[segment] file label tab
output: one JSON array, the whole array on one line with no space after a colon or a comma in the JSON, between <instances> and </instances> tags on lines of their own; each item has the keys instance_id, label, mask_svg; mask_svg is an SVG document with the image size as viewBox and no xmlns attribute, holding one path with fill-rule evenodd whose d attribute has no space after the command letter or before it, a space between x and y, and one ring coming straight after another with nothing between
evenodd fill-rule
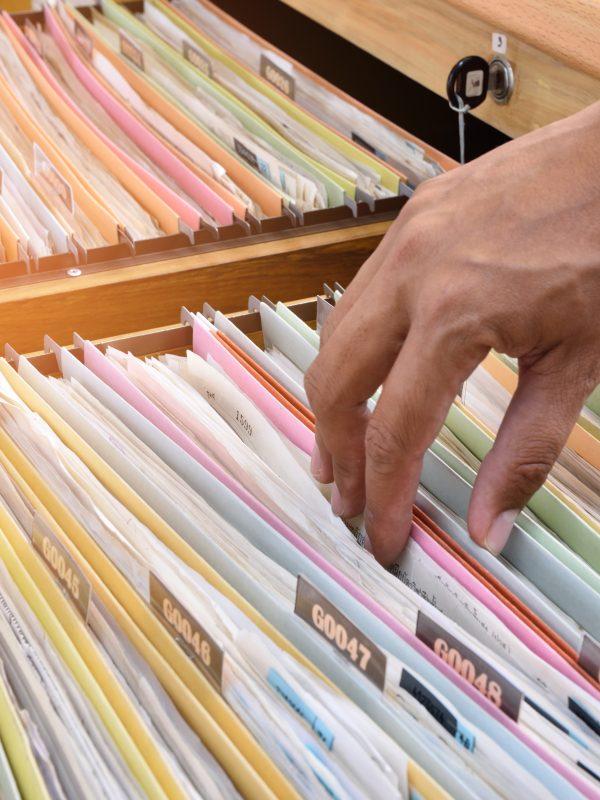
<instances>
[{"instance_id":1,"label":"file label tab","mask_svg":"<svg viewBox=\"0 0 600 800\"><path fill-rule=\"evenodd\" d=\"M260 73L263 78L289 98L294 99L295 89L295 81L292 75L288 74L283 70L271 59L263 52L260 58Z\"/></svg>"},{"instance_id":2,"label":"file label tab","mask_svg":"<svg viewBox=\"0 0 600 800\"><path fill-rule=\"evenodd\" d=\"M188 61L195 67L209 77L212 77L212 66L210 60L198 49L193 46L187 41L183 41L182 45L184 58Z\"/></svg>"},{"instance_id":3,"label":"file label tab","mask_svg":"<svg viewBox=\"0 0 600 800\"><path fill-rule=\"evenodd\" d=\"M302 576L298 576L295 613L306 622L337 650L343 657L351 663L382 691L384 690L387 659L385 654L358 628L317 589Z\"/></svg>"},{"instance_id":4,"label":"file label tab","mask_svg":"<svg viewBox=\"0 0 600 800\"><path fill-rule=\"evenodd\" d=\"M34 519L32 534L32 545L40 555L84 621L87 621L88 612L91 596L91 584L67 550L42 520L37 515Z\"/></svg>"},{"instance_id":5,"label":"file label tab","mask_svg":"<svg viewBox=\"0 0 600 800\"><path fill-rule=\"evenodd\" d=\"M216 686L220 691L222 680L223 650L167 588L154 574L150 573L149 580L150 602L154 611L179 645L201 670Z\"/></svg>"},{"instance_id":6,"label":"file label tab","mask_svg":"<svg viewBox=\"0 0 600 800\"><path fill-rule=\"evenodd\" d=\"M522 696L520 691L492 666L419 610L416 629L416 636L430 648L439 657L514 721L518 720Z\"/></svg>"}]
</instances>

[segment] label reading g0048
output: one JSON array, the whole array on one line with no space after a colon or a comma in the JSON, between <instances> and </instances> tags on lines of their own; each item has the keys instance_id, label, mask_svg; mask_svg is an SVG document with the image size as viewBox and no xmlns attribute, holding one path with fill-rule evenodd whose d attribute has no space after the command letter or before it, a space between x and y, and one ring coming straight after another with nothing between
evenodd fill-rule
<instances>
[{"instance_id":1,"label":"label reading g0048","mask_svg":"<svg viewBox=\"0 0 600 800\"><path fill-rule=\"evenodd\" d=\"M438 656L513 720L518 720L522 696L521 692L493 667L422 612L418 613L416 635L422 641Z\"/></svg>"},{"instance_id":2,"label":"label reading g0048","mask_svg":"<svg viewBox=\"0 0 600 800\"><path fill-rule=\"evenodd\" d=\"M222 680L223 652L221 648L187 610L155 575L150 573L149 578L150 600L152 608L173 637L181 647L220 690Z\"/></svg>"},{"instance_id":3,"label":"label reading g0048","mask_svg":"<svg viewBox=\"0 0 600 800\"><path fill-rule=\"evenodd\" d=\"M298 576L295 613L305 621L333 646L351 663L368 677L380 690L384 689L387 658L384 653L323 595L302 576Z\"/></svg>"},{"instance_id":4,"label":"label reading g0048","mask_svg":"<svg viewBox=\"0 0 600 800\"><path fill-rule=\"evenodd\" d=\"M66 549L42 520L36 516L34 520L32 535L32 544L41 556L71 601L82 618L86 622L91 596L91 584Z\"/></svg>"}]
</instances>

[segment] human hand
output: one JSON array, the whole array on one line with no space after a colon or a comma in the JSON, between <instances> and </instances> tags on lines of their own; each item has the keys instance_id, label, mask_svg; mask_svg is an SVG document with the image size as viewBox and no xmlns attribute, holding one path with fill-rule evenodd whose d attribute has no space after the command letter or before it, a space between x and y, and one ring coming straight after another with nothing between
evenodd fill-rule
<instances>
[{"instance_id":1,"label":"human hand","mask_svg":"<svg viewBox=\"0 0 600 800\"><path fill-rule=\"evenodd\" d=\"M494 443L478 474L469 508L468 527L473 540L497 553L504 547L517 513L542 484L565 443L587 396L600 380L600 102L578 114L509 143L467 165L422 184L344 294L323 329L321 351L305 378L306 391L317 421L317 443L312 463L314 476L323 483L335 482L331 503L335 513L348 519L364 511L371 549L378 560L387 565L397 558L408 536L423 455L439 431L461 384L491 349L519 359L519 383ZM365 403L382 383L382 395L372 416Z\"/></svg>"}]
</instances>

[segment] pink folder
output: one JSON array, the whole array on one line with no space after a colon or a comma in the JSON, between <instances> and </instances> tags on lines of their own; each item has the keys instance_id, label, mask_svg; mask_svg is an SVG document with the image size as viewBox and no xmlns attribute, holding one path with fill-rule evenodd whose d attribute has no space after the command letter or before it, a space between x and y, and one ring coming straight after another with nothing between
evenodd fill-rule
<instances>
[{"instance_id":1,"label":"pink folder","mask_svg":"<svg viewBox=\"0 0 600 800\"><path fill-rule=\"evenodd\" d=\"M211 214L220 225L228 225L233 223L233 209L197 176L162 143L159 138L155 135L107 89L79 57L62 32L51 8L46 5L44 9L46 25L69 64L83 85L120 127L160 168L174 179L180 187L204 209Z\"/></svg>"},{"instance_id":2,"label":"pink folder","mask_svg":"<svg viewBox=\"0 0 600 800\"><path fill-rule=\"evenodd\" d=\"M49 85L69 107L90 129L108 147L162 200L193 230L198 230L200 226L200 213L171 189L150 173L141 165L118 147L111 139L98 129L95 125L73 101L54 77L41 57L7 12L2 12L2 19L17 39L35 66ZM53 36L60 45L60 37L65 37L61 30L57 28L57 36ZM49 30L57 24L53 18L49 25Z\"/></svg>"}]
</instances>

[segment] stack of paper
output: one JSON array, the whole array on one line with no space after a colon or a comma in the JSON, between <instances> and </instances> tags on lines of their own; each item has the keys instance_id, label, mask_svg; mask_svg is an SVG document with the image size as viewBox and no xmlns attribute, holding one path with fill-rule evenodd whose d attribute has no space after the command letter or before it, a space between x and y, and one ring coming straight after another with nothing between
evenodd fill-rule
<instances>
[{"instance_id":1,"label":"stack of paper","mask_svg":"<svg viewBox=\"0 0 600 800\"><path fill-rule=\"evenodd\" d=\"M0 737L4 745L6 782L28 796L200 796L492 798L600 797L600 732L598 549L594 499L598 487L594 410L587 411L548 482L518 520L507 550L498 558L471 543L464 522L472 482L514 383L513 365L493 356L472 376L427 455L409 542L397 564L387 572L364 549L361 519L346 524L331 514L327 488L313 482L308 463L314 440L314 418L306 403L301 378L318 351L319 337L290 307L266 301L256 304L264 349L220 312L187 315L194 346L185 354L142 357L127 352L127 339L102 349L82 340L77 356L47 340L56 355L57 375L48 377L22 356L16 370L1 361L0 426L0 637L4 674L0 691ZM333 302L319 298L312 311L321 322ZM96 783L82 789L77 776L90 773Z\"/></svg>"},{"instance_id":2,"label":"stack of paper","mask_svg":"<svg viewBox=\"0 0 600 800\"><path fill-rule=\"evenodd\" d=\"M235 45L236 35L198 29L204 6L174 7L159 0L150 0L138 16L112 0L104 0L88 19L71 4L45 4L43 27L27 22L22 30L6 12L0 19L0 100L4 111L0 125L0 262L23 260L34 269L51 256L72 252L76 261L84 261L101 248L124 243L134 250L141 244L183 232L193 244L196 232L206 227L214 231L242 220L254 224L290 212L302 220L308 212L366 203L373 207L409 192L409 187L438 171L419 148L393 135L394 157L381 158L350 137L343 114L334 126L304 103L281 95L270 83L228 53Z\"/></svg>"}]
</instances>

